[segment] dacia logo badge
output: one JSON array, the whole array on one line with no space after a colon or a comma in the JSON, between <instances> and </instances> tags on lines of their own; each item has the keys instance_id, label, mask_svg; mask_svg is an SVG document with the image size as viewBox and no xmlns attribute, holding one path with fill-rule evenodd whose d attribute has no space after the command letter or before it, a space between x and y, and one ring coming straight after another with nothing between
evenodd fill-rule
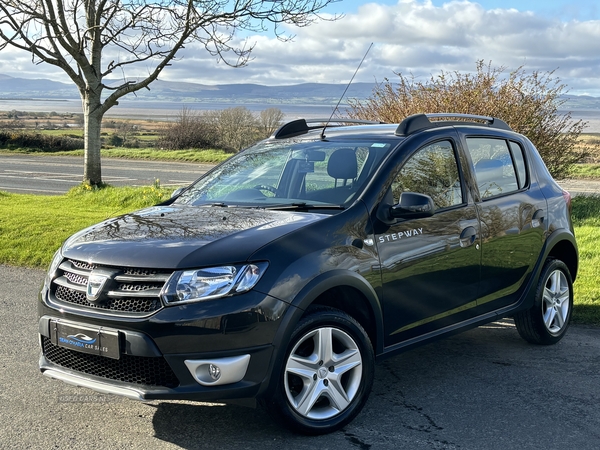
<instances>
[{"instance_id":1,"label":"dacia logo badge","mask_svg":"<svg viewBox=\"0 0 600 450\"><path fill-rule=\"evenodd\" d=\"M89 277L87 287L86 297L88 301L92 303L97 302L100 298L103 289L106 283L109 279L109 277L105 275L96 274L92 273Z\"/></svg>"}]
</instances>

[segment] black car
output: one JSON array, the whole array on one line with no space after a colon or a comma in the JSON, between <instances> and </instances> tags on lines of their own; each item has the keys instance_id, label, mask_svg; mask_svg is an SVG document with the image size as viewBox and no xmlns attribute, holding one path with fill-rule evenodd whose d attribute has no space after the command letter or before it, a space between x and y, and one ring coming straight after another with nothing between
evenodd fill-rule
<instances>
[{"instance_id":1,"label":"black car","mask_svg":"<svg viewBox=\"0 0 600 450\"><path fill-rule=\"evenodd\" d=\"M48 377L100 391L142 400L178 399L263 404L296 431L312 434L331 432L350 422L364 406L372 386L375 360L448 335L506 317L513 317L519 334L530 343L554 344L565 335L571 315L578 256L570 215L570 196L553 180L531 142L497 118L453 114L412 115L399 124L313 124L302 119L285 124L272 137L232 157L163 204L104 221L70 237L55 255L39 298L40 370Z\"/></svg>"}]
</instances>

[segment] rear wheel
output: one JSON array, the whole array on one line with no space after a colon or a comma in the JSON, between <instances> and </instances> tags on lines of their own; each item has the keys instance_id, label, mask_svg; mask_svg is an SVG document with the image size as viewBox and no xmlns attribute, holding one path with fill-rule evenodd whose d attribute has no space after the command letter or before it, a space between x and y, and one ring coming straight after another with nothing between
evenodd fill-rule
<instances>
[{"instance_id":1,"label":"rear wheel","mask_svg":"<svg viewBox=\"0 0 600 450\"><path fill-rule=\"evenodd\" d=\"M530 309L517 314L514 318L517 329L522 338L532 343L547 345L556 343L563 337L569 326L573 304L573 286L569 270L563 262L557 259L550 258L546 261L539 280L534 304Z\"/></svg>"},{"instance_id":2,"label":"rear wheel","mask_svg":"<svg viewBox=\"0 0 600 450\"><path fill-rule=\"evenodd\" d=\"M299 322L293 333L279 376L279 384L274 397L268 404L271 410L288 426L297 431L307 434L322 434L332 432L346 425L358 414L366 402L373 382L374 358L372 347L367 334L357 321L345 313L335 309L319 307L313 310Z\"/></svg>"}]
</instances>

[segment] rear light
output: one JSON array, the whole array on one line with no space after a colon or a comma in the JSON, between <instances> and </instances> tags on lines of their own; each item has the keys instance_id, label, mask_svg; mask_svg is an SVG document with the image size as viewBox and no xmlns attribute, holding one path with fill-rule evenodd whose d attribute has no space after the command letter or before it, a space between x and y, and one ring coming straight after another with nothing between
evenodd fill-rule
<instances>
[{"instance_id":1,"label":"rear light","mask_svg":"<svg viewBox=\"0 0 600 450\"><path fill-rule=\"evenodd\" d=\"M572 198L571 194L568 191L564 190L562 192L563 197L565 200L569 213L571 213L572 209L572 201L571 203Z\"/></svg>"}]
</instances>

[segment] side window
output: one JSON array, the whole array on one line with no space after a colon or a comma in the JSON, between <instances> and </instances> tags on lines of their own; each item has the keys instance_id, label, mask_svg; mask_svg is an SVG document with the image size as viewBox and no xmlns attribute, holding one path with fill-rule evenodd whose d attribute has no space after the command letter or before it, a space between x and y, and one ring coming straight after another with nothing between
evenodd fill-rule
<instances>
[{"instance_id":1,"label":"side window","mask_svg":"<svg viewBox=\"0 0 600 450\"><path fill-rule=\"evenodd\" d=\"M462 192L456 157L452 145L449 141L440 141L422 148L411 157L402 168L392 185L393 199L397 203L402 192L414 192L428 195L432 198L437 209L445 208L462 204Z\"/></svg>"},{"instance_id":2,"label":"side window","mask_svg":"<svg viewBox=\"0 0 600 450\"><path fill-rule=\"evenodd\" d=\"M474 167L475 175L479 191L483 199L512 192L518 190L519 186L510 152L506 141L501 139L485 138L467 138L467 149L470 154Z\"/></svg>"},{"instance_id":3,"label":"side window","mask_svg":"<svg viewBox=\"0 0 600 450\"><path fill-rule=\"evenodd\" d=\"M521 146L515 142L510 142L509 144L513 156L513 160L515 164L517 171L519 188L524 188L527 184L527 174L523 150Z\"/></svg>"}]
</instances>

